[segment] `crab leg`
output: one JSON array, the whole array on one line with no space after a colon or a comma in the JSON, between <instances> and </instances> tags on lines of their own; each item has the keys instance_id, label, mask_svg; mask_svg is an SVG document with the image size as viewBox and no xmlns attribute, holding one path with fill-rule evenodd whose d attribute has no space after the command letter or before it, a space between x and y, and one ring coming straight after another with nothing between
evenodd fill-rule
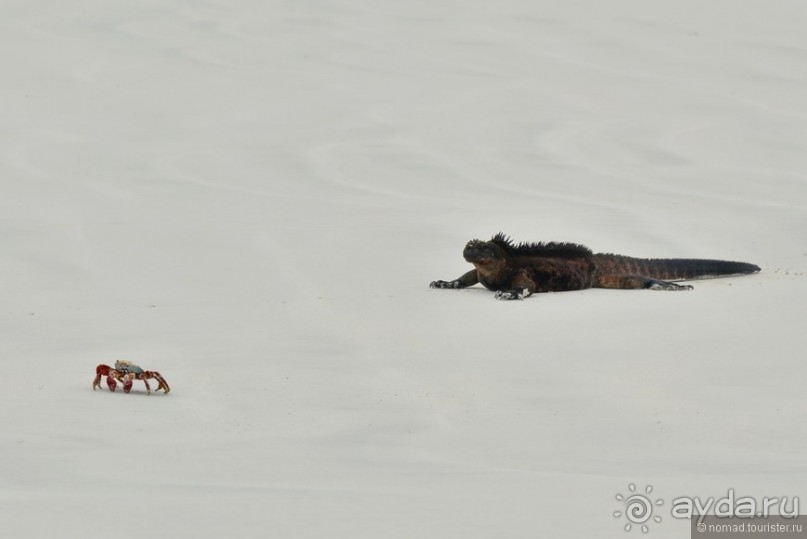
<instances>
[{"instance_id":1,"label":"crab leg","mask_svg":"<svg viewBox=\"0 0 807 539\"><path fill-rule=\"evenodd\" d=\"M122 379L124 392L128 394L131 390L133 385L133 375L130 373L128 373L124 375Z\"/></svg>"},{"instance_id":2,"label":"crab leg","mask_svg":"<svg viewBox=\"0 0 807 539\"><path fill-rule=\"evenodd\" d=\"M157 390L163 389L165 395L170 392L170 388L168 384L165 379L161 376L159 372L153 371L152 373L155 379L157 379L159 384Z\"/></svg>"}]
</instances>

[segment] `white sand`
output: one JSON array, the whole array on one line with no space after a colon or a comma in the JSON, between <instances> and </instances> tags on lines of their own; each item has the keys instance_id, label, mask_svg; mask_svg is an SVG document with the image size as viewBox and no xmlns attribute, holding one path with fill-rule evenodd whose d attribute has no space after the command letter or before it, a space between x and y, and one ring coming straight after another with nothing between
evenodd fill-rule
<instances>
[{"instance_id":1,"label":"white sand","mask_svg":"<svg viewBox=\"0 0 807 539\"><path fill-rule=\"evenodd\" d=\"M415 538L609 538L625 536L614 495L650 484L664 504L652 537L687 538L689 523L669 517L670 500L678 496L801 496L807 508L807 405L804 313L807 288L807 18L801 1L643 1L364 2L357 0L302 2L102 0L29 2L6 0L0 22L3 115L0 127L0 265L3 391L0 395L0 526L6 538L196 537ZM640 256L721 258L754 262L764 269L756 276L700 282L688 293L588 290L499 303L488 290L429 290L429 280L455 278L470 268L460 257L465 241L501 230L521 241L574 241L604 251ZM167 396L90 390L96 364L123 358L163 373L174 390Z\"/></svg>"}]
</instances>

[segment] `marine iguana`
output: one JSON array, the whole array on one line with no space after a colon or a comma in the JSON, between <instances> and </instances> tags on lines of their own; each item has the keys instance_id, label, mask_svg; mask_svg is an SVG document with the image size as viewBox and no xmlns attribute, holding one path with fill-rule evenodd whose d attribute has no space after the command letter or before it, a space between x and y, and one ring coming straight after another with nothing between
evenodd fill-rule
<instances>
[{"instance_id":1,"label":"marine iguana","mask_svg":"<svg viewBox=\"0 0 807 539\"><path fill-rule=\"evenodd\" d=\"M750 263L705 259L644 259L612 254L594 253L585 246L571 243L515 243L501 231L488 241L472 240L465 246L463 253L465 260L473 264L475 268L455 280L447 281L438 280L430 283L430 288L465 288L480 283L490 290L496 291L496 299L508 300L523 299L535 293L567 291L591 288L673 290L690 290L693 286L678 284L669 281L709 278L721 276L757 273L761 268Z\"/></svg>"}]
</instances>

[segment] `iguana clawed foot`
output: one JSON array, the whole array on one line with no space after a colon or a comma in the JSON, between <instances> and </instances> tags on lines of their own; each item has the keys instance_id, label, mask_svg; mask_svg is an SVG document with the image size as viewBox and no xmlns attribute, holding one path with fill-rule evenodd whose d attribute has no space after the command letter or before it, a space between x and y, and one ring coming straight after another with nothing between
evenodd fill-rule
<instances>
[{"instance_id":1,"label":"iguana clawed foot","mask_svg":"<svg viewBox=\"0 0 807 539\"><path fill-rule=\"evenodd\" d=\"M693 286L674 283L672 282L660 280L653 280L648 284L647 288L653 290L671 290L675 291L688 290L693 290Z\"/></svg>"},{"instance_id":2,"label":"iguana clawed foot","mask_svg":"<svg viewBox=\"0 0 807 539\"><path fill-rule=\"evenodd\" d=\"M500 300L522 300L531 295L527 288L519 290L510 290L504 291L500 290L495 293L495 299Z\"/></svg>"},{"instance_id":3,"label":"iguana clawed foot","mask_svg":"<svg viewBox=\"0 0 807 539\"><path fill-rule=\"evenodd\" d=\"M462 285L458 279L450 281L437 280L430 283L430 288L462 288Z\"/></svg>"}]
</instances>

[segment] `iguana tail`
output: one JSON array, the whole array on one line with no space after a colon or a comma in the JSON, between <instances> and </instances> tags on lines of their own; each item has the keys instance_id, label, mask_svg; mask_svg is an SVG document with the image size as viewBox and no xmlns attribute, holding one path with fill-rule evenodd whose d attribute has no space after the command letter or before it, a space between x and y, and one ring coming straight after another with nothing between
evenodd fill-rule
<instances>
[{"instance_id":1,"label":"iguana tail","mask_svg":"<svg viewBox=\"0 0 807 539\"><path fill-rule=\"evenodd\" d=\"M641 276L668 281L682 280L705 279L731 275L750 274L760 271L759 267L751 263L706 259L645 259L609 254L597 254L593 256L599 275L632 275Z\"/></svg>"}]
</instances>

